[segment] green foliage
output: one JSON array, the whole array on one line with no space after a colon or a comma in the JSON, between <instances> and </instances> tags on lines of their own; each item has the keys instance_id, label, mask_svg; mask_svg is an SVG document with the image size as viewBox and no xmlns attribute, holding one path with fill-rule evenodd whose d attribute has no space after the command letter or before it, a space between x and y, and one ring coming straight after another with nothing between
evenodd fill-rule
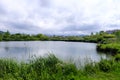
<instances>
[{"instance_id":1,"label":"green foliage","mask_svg":"<svg viewBox=\"0 0 120 80\"><path fill-rule=\"evenodd\" d=\"M97 41L100 43L98 44L97 45L97 51L104 52L108 53L109 54L115 55L119 53L120 53L120 30L115 30L113 33L109 34L107 34L103 32L99 33L103 36L102 37L100 40L102 40L102 42Z\"/></svg>"},{"instance_id":2,"label":"green foliage","mask_svg":"<svg viewBox=\"0 0 120 80\"><path fill-rule=\"evenodd\" d=\"M2 34L0 34L0 41L2 41Z\"/></svg>"},{"instance_id":3,"label":"green foliage","mask_svg":"<svg viewBox=\"0 0 120 80\"><path fill-rule=\"evenodd\" d=\"M57 36L55 35L51 36L47 36L43 34L30 35L28 34L22 34L18 33L14 34L10 34L10 32L8 31L6 32L5 32L1 35L0 36L0 42L1 40L4 41L37 41L35 40L40 41L47 41L45 40L50 41L48 40L53 41L72 41L79 42L77 41L82 42L89 42L102 43L106 43L110 42L111 39L114 39L115 41L116 35L118 35L118 33L112 34L107 34L106 32L102 31L98 33L95 34L91 33L91 35L87 36L89 35L85 36Z\"/></svg>"},{"instance_id":4,"label":"green foliage","mask_svg":"<svg viewBox=\"0 0 120 80\"><path fill-rule=\"evenodd\" d=\"M118 41L120 41L120 30L118 30L115 32L114 33L116 36Z\"/></svg>"},{"instance_id":5,"label":"green foliage","mask_svg":"<svg viewBox=\"0 0 120 80\"><path fill-rule=\"evenodd\" d=\"M84 69L84 73L87 75L92 75L98 72L96 71L99 71L99 67L94 63L89 63L85 65Z\"/></svg>"},{"instance_id":6,"label":"green foliage","mask_svg":"<svg viewBox=\"0 0 120 80\"><path fill-rule=\"evenodd\" d=\"M83 38L80 36L57 36L53 35L55 36L51 36L50 35L49 40L54 41L73 41L78 42L79 41L83 41Z\"/></svg>"},{"instance_id":7,"label":"green foliage","mask_svg":"<svg viewBox=\"0 0 120 80\"><path fill-rule=\"evenodd\" d=\"M45 40L48 40L48 37L42 34L39 34L35 35L35 36L37 40L43 40L41 41Z\"/></svg>"},{"instance_id":8,"label":"green foliage","mask_svg":"<svg viewBox=\"0 0 120 80\"><path fill-rule=\"evenodd\" d=\"M43 34L30 35L28 34L20 34L22 33L10 34L10 32L8 31L6 32L5 32L2 34L0 34L0 41L47 41L45 40L50 41L48 40L53 41L83 41L84 39L82 37L78 36L54 36L56 35L52 36L47 36Z\"/></svg>"},{"instance_id":9,"label":"green foliage","mask_svg":"<svg viewBox=\"0 0 120 80\"><path fill-rule=\"evenodd\" d=\"M12 73L12 75L16 75L18 73L16 72L20 70L19 69L18 65L14 60L10 60L4 59L5 60L1 59L0 60L0 77L4 77L4 75L7 75Z\"/></svg>"},{"instance_id":10,"label":"green foliage","mask_svg":"<svg viewBox=\"0 0 120 80\"><path fill-rule=\"evenodd\" d=\"M116 54L118 55L115 55L115 59L116 61L120 61L120 54Z\"/></svg>"},{"instance_id":11,"label":"green foliage","mask_svg":"<svg viewBox=\"0 0 120 80\"><path fill-rule=\"evenodd\" d=\"M6 32L5 32L1 34L0 35L0 41L31 41L35 40L33 41L38 40L48 40L48 36L41 34L34 35L24 34L17 33L15 34L10 34L10 32L8 31Z\"/></svg>"},{"instance_id":12,"label":"green foliage","mask_svg":"<svg viewBox=\"0 0 120 80\"><path fill-rule=\"evenodd\" d=\"M97 46L97 50L100 51L109 53L114 55L115 54L120 53L120 43L111 43L107 44L98 44Z\"/></svg>"},{"instance_id":13,"label":"green foliage","mask_svg":"<svg viewBox=\"0 0 120 80\"><path fill-rule=\"evenodd\" d=\"M108 72L112 70L112 65L108 62L110 61L105 60L101 60L98 64L99 65L99 69L104 72Z\"/></svg>"},{"instance_id":14,"label":"green foliage","mask_svg":"<svg viewBox=\"0 0 120 80\"><path fill-rule=\"evenodd\" d=\"M111 76L112 74L112 78L114 77L114 80L118 79L119 80L120 68L120 62L116 61L115 59L109 60L101 60L100 62L96 63L89 63L85 65L83 69L79 68L76 67L75 64L71 63L66 63L60 60L53 55L49 55L48 57L42 57L36 58L28 63L19 62L19 63L13 60L7 59L0 59L0 80L87 80L99 80L103 79L108 80L106 79L111 79ZM105 76L107 75L109 76L109 78ZM107 74L111 74L111 75L109 75ZM103 77L100 77L101 76Z\"/></svg>"},{"instance_id":15,"label":"green foliage","mask_svg":"<svg viewBox=\"0 0 120 80\"><path fill-rule=\"evenodd\" d=\"M10 32L8 31L4 33L2 37L2 40L7 41L11 40L10 39Z\"/></svg>"}]
</instances>

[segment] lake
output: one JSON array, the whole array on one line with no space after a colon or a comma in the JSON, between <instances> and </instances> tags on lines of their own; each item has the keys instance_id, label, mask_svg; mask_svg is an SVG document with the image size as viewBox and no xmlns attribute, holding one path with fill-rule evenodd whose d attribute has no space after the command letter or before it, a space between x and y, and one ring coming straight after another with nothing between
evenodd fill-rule
<instances>
[{"instance_id":1,"label":"lake","mask_svg":"<svg viewBox=\"0 0 120 80\"><path fill-rule=\"evenodd\" d=\"M30 57L37 56L35 57L43 56L48 54L52 54L57 55L55 56L65 61L71 61L69 60L77 62L79 62L77 61L84 62L89 59L89 60L97 62L100 61L101 58L105 59L109 57L110 56L105 54L99 53L96 51L96 45L98 44L92 43L76 42L72 42L56 41L12 41L8 42L0 42L0 58L10 58L15 59L21 61L26 61L30 59L32 58Z\"/></svg>"}]
</instances>

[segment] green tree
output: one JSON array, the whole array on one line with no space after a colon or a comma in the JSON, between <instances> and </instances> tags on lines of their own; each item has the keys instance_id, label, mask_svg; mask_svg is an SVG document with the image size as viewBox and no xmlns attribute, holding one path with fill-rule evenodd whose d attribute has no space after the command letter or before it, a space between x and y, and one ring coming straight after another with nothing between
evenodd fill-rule
<instances>
[{"instance_id":1,"label":"green tree","mask_svg":"<svg viewBox=\"0 0 120 80\"><path fill-rule=\"evenodd\" d=\"M3 36L3 40L5 41L9 41L10 39L10 32L8 31L4 33Z\"/></svg>"},{"instance_id":2,"label":"green tree","mask_svg":"<svg viewBox=\"0 0 120 80\"><path fill-rule=\"evenodd\" d=\"M0 41L2 41L2 34L0 34Z\"/></svg>"},{"instance_id":3,"label":"green tree","mask_svg":"<svg viewBox=\"0 0 120 80\"><path fill-rule=\"evenodd\" d=\"M38 34L35 36L37 40L48 40L48 36L42 34Z\"/></svg>"},{"instance_id":4,"label":"green tree","mask_svg":"<svg viewBox=\"0 0 120 80\"><path fill-rule=\"evenodd\" d=\"M119 30L115 32L115 34L117 38L118 41L120 41L120 30Z\"/></svg>"},{"instance_id":5,"label":"green tree","mask_svg":"<svg viewBox=\"0 0 120 80\"><path fill-rule=\"evenodd\" d=\"M91 36L95 35L93 34L95 33L91 32Z\"/></svg>"},{"instance_id":6,"label":"green tree","mask_svg":"<svg viewBox=\"0 0 120 80\"><path fill-rule=\"evenodd\" d=\"M103 35L106 33L104 31L99 31L101 32L98 34Z\"/></svg>"}]
</instances>

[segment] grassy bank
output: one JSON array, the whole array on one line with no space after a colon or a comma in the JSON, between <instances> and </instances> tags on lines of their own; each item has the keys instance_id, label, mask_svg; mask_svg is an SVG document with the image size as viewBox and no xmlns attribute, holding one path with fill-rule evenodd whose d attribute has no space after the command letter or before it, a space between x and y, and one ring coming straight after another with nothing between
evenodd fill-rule
<instances>
[{"instance_id":1,"label":"grassy bank","mask_svg":"<svg viewBox=\"0 0 120 80\"><path fill-rule=\"evenodd\" d=\"M17 63L16 61L8 59L0 59L0 80L119 80L120 78L120 62L118 58L118 60L114 59L109 60L102 60L98 63L92 63L86 64L84 68L81 69L81 67L77 68L74 63L66 63L60 60L53 55L49 55L48 57L40 57L35 59L31 61L28 62L30 63L26 63L20 62L22 63Z\"/></svg>"},{"instance_id":2,"label":"grassy bank","mask_svg":"<svg viewBox=\"0 0 120 80\"><path fill-rule=\"evenodd\" d=\"M109 53L114 55L118 53L120 53L120 43L110 43L106 44L98 44L97 46L97 50L103 52Z\"/></svg>"},{"instance_id":3,"label":"grassy bank","mask_svg":"<svg viewBox=\"0 0 120 80\"><path fill-rule=\"evenodd\" d=\"M104 40L101 41L103 42L98 42L99 44L97 46L97 50L101 52L104 52L110 54L115 55L120 53L120 30L117 30L110 34L111 35L115 36L113 37L109 38L111 37L107 38L109 37L105 38L104 36Z\"/></svg>"}]
</instances>

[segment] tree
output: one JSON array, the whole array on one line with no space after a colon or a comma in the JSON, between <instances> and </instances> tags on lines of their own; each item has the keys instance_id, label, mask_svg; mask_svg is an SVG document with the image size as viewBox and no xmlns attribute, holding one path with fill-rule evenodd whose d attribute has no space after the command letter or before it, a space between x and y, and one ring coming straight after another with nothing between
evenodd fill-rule
<instances>
[{"instance_id":1,"label":"tree","mask_svg":"<svg viewBox=\"0 0 120 80\"><path fill-rule=\"evenodd\" d=\"M48 36L41 34L37 34L36 36L37 40L48 40Z\"/></svg>"},{"instance_id":2,"label":"tree","mask_svg":"<svg viewBox=\"0 0 120 80\"><path fill-rule=\"evenodd\" d=\"M10 32L8 31L4 33L3 36L3 40L8 41L10 40Z\"/></svg>"},{"instance_id":3,"label":"tree","mask_svg":"<svg viewBox=\"0 0 120 80\"><path fill-rule=\"evenodd\" d=\"M117 38L118 41L120 41L120 30L119 30L115 32L115 34Z\"/></svg>"},{"instance_id":4,"label":"tree","mask_svg":"<svg viewBox=\"0 0 120 80\"><path fill-rule=\"evenodd\" d=\"M0 34L0 41L2 41L2 34Z\"/></svg>"},{"instance_id":5,"label":"tree","mask_svg":"<svg viewBox=\"0 0 120 80\"><path fill-rule=\"evenodd\" d=\"M92 31L91 34L92 37L94 35Z\"/></svg>"},{"instance_id":6,"label":"tree","mask_svg":"<svg viewBox=\"0 0 120 80\"><path fill-rule=\"evenodd\" d=\"M99 31L101 32L98 34L103 35L106 33L104 31Z\"/></svg>"}]
</instances>

